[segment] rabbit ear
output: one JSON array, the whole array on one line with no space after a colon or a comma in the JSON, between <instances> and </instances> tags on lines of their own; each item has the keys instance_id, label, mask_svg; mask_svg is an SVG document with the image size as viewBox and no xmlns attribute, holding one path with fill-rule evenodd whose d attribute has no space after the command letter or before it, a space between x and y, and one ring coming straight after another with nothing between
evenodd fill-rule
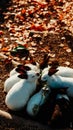
<instances>
[{"instance_id":1,"label":"rabbit ear","mask_svg":"<svg viewBox=\"0 0 73 130\"><path fill-rule=\"evenodd\" d=\"M23 64L22 66L21 64L17 66L15 70L17 70L15 71L21 73L19 72L25 70L23 68Z\"/></svg>"},{"instance_id":2,"label":"rabbit ear","mask_svg":"<svg viewBox=\"0 0 73 130\"><path fill-rule=\"evenodd\" d=\"M36 63L31 55L30 56L30 63L34 65L36 65Z\"/></svg>"},{"instance_id":3,"label":"rabbit ear","mask_svg":"<svg viewBox=\"0 0 73 130\"><path fill-rule=\"evenodd\" d=\"M28 76L26 72L26 74L24 73L17 76L22 79L28 79Z\"/></svg>"},{"instance_id":4,"label":"rabbit ear","mask_svg":"<svg viewBox=\"0 0 73 130\"><path fill-rule=\"evenodd\" d=\"M21 64L17 66L17 68L22 69L24 70L24 68L25 70L24 65L21 65Z\"/></svg>"},{"instance_id":5,"label":"rabbit ear","mask_svg":"<svg viewBox=\"0 0 73 130\"><path fill-rule=\"evenodd\" d=\"M19 73L21 73L21 70L18 68L16 68L15 71Z\"/></svg>"},{"instance_id":6,"label":"rabbit ear","mask_svg":"<svg viewBox=\"0 0 73 130\"><path fill-rule=\"evenodd\" d=\"M28 71L32 69L28 66L24 66L24 68L23 66L24 70Z\"/></svg>"},{"instance_id":7,"label":"rabbit ear","mask_svg":"<svg viewBox=\"0 0 73 130\"><path fill-rule=\"evenodd\" d=\"M58 69L54 68L51 67L49 70L48 75L51 76L57 72L58 71L60 71Z\"/></svg>"},{"instance_id":8,"label":"rabbit ear","mask_svg":"<svg viewBox=\"0 0 73 130\"><path fill-rule=\"evenodd\" d=\"M23 73L23 69L19 68L16 68L16 72L21 73Z\"/></svg>"},{"instance_id":9,"label":"rabbit ear","mask_svg":"<svg viewBox=\"0 0 73 130\"><path fill-rule=\"evenodd\" d=\"M18 65L18 68L17 66L16 71L20 73L19 71L24 71L22 72L27 71L31 70L32 69L28 66L20 65Z\"/></svg>"},{"instance_id":10,"label":"rabbit ear","mask_svg":"<svg viewBox=\"0 0 73 130\"><path fill-rule=\"evenodd\" d=\"M17 68L19 68L23 66L24 65L21 64L17 65Z\"/></svg>"},{"instance_id":11,"label":"rabbit ear","mask_svg":"<svg viewBox=\"0 0 73 130\"><path fill-rule=\"evenodd\" d=\"M58 60L53 60L55 61L51 61L53 62L49 64L54 68L55 67L56 69L59 65L59 64Z\"/></svg>"},{"instance_id":12,"label":"rabbit ear","mask_svg":"<svg viewBox=\"0 0 73 130\"><path fill-rule=\"evenodd\" d=\"M44 61L41 61L40 65L40 69L43 69L48 66L48 63L50 56L47 55L49 54L45 54L43 60Z\"/></svg>"},{"instance_id":13,"label":"rabbit ear","mask_svg":"<svg viewBox=\"0 0 73 130\"><path fill-rule=\"evenodd\" d=\"M16 72L23 74L27 73L26 72L23 68L16 68Z\"/></svg>"}]
</instances>

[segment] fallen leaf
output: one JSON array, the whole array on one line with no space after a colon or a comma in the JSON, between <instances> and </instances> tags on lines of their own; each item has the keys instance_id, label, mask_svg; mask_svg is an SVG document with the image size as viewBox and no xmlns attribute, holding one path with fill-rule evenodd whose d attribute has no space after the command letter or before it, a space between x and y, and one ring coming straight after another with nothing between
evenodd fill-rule
<instances>
[{"instance_id":1,"label":"fallen leaf","mask_svg":"<svg viewBox=\"0 0 73 130\"><path fill-rule=\"evenodd\" d=\"M4 52L8 52L8 48L7 47L3 47L1 50Z\"/></svg>"}]
</instances>

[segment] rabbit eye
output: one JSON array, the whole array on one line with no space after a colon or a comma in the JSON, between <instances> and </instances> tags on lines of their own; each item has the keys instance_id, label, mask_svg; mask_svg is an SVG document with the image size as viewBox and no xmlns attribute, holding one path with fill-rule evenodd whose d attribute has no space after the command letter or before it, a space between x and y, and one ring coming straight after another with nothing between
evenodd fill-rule
<instances>
[{"instance_id":1,"label":"rabbit eye","mask_svg":"<svg viewBox=\"0 0 73 130\"><path fill-rule=\"evenodd\" d=\"M46 80L46 77L43 77L44 80Z\"/></svg>"}]
</instances>

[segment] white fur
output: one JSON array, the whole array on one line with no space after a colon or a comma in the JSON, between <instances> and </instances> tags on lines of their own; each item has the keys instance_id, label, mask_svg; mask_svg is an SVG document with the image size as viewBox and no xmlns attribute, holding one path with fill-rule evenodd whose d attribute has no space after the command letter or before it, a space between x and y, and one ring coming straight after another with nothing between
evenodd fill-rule
<instances>
[{"instance_id":1,"label":"white fur","mask_svg":"<svg viewBox=\"0 0 73 130\"><path fill-rule=\"evenodd\" d=\"M19 73L17 71L16 73L16 68L18 67L16 67L13 69L12 70L10 73L10 77L7 79L6 80L4 84L4 92L8 92L12 87L14 84L21 80L22 79L18 77ZM27 66L31 68L30 72L31 71L34 70L35 72L40 73L39 64L37 62L37 65L34 65L30 63L31 64L25 64L25 66Z\"/></svg>"},{"instance_id":2,"label":"white fur","mask_svg":"<svg viewBox=\"0 0 73 130\"><path fill-rule=\"evenodd\" d=\"M67 91L68 96L73 97L73 78L69 77L65 77L59 76L55 74L51 76L48 75L48 71L47 73L44 72L41 78L42 81L47 81L48 86L50 86L50 88L68 88Z\"/></svg>"},{"instance_id":3,"label":"white fur","mask_svg":"<svg viewBox=\"0 0 73 130\"><path fill-rule=\"evenodd\" d=\"M38 74L40 71L39 65L36 61L36 65L31 64L33 63L25 64L25 66L29 66L31 69L32 70L36 71Z\"/></svg>"},{"instance_id":4,"label":"white fur","mask_svg":"<svg viewBox=\"0 0 73 130\"><path fill-rule=\"evenodd\" d=\"M14 76L13 75L18 73L17 71L16 73L16 68L18 67L13 68L10 72L10 76Z\"/></svg>"},{"instance_id":5,"label":"white fur","mask_svg":"<svg viewBox=\"0 0 73 130\"><path fill-rule=\"evenodd\" d=\"M56 68L59 70L55 73L55 74L59 75L63 77L73 77L73 68L61 66L60 66ZM52 67L48 65L48 67L44 69L43 69L42 73L44 73L44 71L50 71L48 70Z\"/></svg>"},{"instance_id":6,"label":"white fur","mask_svg":"<svg viewBox=\"0 0 73 130\"><path fill-rule=\"evenodd\" d=\"M73 77L73 69L69 67L60 66L56 69L60 70L55 73L57 74L64 77Z\"/></svg>"},{"instance_id":7,"label":"white fur","mask_svg":"<svg viewBox=\"0 0 73 130\"><path fill-rule=\"evenodd\" d=\"M17 76L20 74L16 73L18 74L15 74L12 76L6 79L4 83L4 92L8 93L8 92L12 87L14 84L21 80L22 79Z\"/></svg>"},{"instance_id":8,"label":"white fur","mask_svg":"<svg viewBox=\"0 0 73 130\"><path fill-rule=\"evenodd\" d=\"M12 87L12 90L11 88L7 95L5 101L6 104L9 109L14 110L18 110L22 108L26 105L28 100L29 100L30 97L36 89L37 83L37 81L39 77L35 72L36 71L29 71L28 74L28 79L24 80L24 79L21 80Z\"/></svg>"},{"instance_id":9,"label":"white fur","mask_svg":"<svg viewBox=\"0 0 73 130\"><path fill-rule=\"evenodd\" d=\"M26 110L29 115L34 116L38 114L40 107L41 106L44 104L47 99L49 95L49 90L46 90L46 87L44 91L43 89L43 87L41 90L32 96L29 100L27 104ZM46 92L45 93L45 91L46 91Z\"/></svg>"}]
</instances>

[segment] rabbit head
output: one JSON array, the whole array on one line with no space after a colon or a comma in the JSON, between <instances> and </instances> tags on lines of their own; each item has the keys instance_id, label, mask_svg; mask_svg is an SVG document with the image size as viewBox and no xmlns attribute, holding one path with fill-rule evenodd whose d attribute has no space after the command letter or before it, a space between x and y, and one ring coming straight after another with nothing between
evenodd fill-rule
<instances>
[{"instance_id":1,"label":"rabbit head","mask_svg":"<svg viewBox=\"0 0 73 130\"><path fill-rule=\"evenodd\" d=\"M38 73L32 70L28 71L24 71L26 70L22 71L20 68L19 72L20 70L20 74L17 76L22 79L26 79L28 81L34 82L36 79L37 81L40 76L40 73Z\"/></svg>"},{"instance_id":2,"label":"rabbit head","mask_svg":"<svg viewBox=\"0 0 73 130\"><path fill-rule=\"evenodd\" d=\"M42 69L42 73L41 80L43 81L47 81L48 79L49 78L57 72L59 70L57 68L48 66L48 67L43 70Z\"/></svg>"}]
</instances>

